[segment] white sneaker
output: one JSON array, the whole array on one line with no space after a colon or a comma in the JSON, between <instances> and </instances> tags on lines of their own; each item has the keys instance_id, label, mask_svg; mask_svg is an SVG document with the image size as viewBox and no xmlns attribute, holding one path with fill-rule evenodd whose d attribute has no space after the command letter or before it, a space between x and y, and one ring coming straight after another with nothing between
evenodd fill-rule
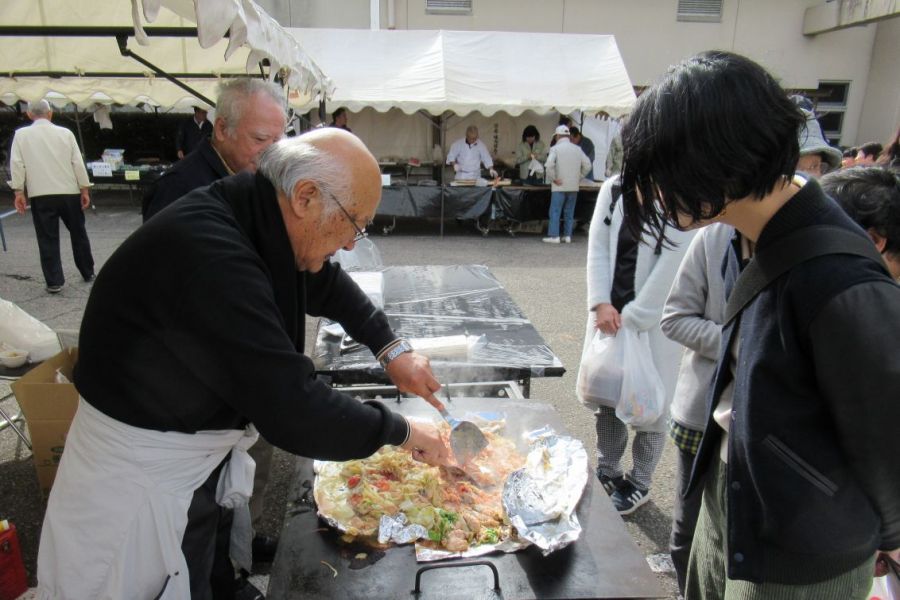
<instances>
[{"instance_id":1,"label":"white sneaker","mask_svg":"<svg viewBox=\"0 0 900 600\"><path fill-rule=\"evenodd\" d=\"M558 237L546 237L541 240L545 243L558 244L560 243L560 238Z\"/></svg>"},{"instance_id":2,"label":"white sneaker","mask_svg":"<svg viewBox=\"0 0 900 600\"><path fill-rule=\"evenodd\" d=\"M571 237L569 236L565 236L561 238L562 243L571 243L572 241Z\"/></svg>"}]
</instances>

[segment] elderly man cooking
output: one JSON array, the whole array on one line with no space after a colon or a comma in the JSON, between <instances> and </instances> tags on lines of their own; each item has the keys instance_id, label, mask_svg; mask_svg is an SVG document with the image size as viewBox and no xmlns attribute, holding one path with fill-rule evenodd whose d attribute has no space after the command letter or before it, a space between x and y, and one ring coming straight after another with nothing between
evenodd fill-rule
<instances>
[{"instance_id":1,"label":"elderly man cooking","mask_svg":"<svg viewBox=\"0 0 900 600\"><path fill-rule=\"evenodd\" d=\"M316 379L312 362L304 354L304 315L323 316L339 321L350 335L372 349L397 387L441 406L433 394L441 388L425 359L392 333L386 317L329 257L339 249L352 249L375 212L381 192L378 164L357 137L338 129L325 129L275 143L260 158L258 174L241 173L190 193L138 229L114 252L95 281L82 323L79 360L73 377L82 399L72 425L43 526L38 563L39 592L51 598L212 598L217 581L211 581L218 504L242 505L252 486L252 462L247 466L245 449L255 437L251 422L273 444L295 454L335 461L365 457L387 443L409 449L416 458L436 465L448 462L448 451L434 426L410 422L378 402L359 403ZM209 535L190 544L182 537L190 519L205 521Z\"/></svg>"},{"instance_id":2,"label":"elderly man cooking","mask_svg":"<svg viewBox=\"0 0 900 600\"><path fill-rule=\"evenodd\" d=\"M452 165L455 171L455 180L473 180L481 177L481 164L489 170L491 177L496 178L498 173L493 169L493 161L486 145L479 138L478 128L471 124L466 130L465 138L460 139L453 143L447 157L447 164Z\"/></svg>"}]
</instances>

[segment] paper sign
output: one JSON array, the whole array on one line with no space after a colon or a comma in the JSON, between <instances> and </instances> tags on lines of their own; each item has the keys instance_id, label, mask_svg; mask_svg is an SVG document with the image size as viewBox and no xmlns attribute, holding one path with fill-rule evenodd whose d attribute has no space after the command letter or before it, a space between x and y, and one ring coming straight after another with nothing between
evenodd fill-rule
<instances>
[{"instance_id":1,"label":"paper sign","mask_svg":"<svg viewBox=\"0 0 900 600\"><path fill-rule=\"evenodd\" d=\"M136 170L126 170L124 173L124 179L127 181L140 181L140 172Z\"/></svg>"},{"instance_id":2,"label":"paper sign","mask_svg":"<svg viewBox=\"0 0 900 600\"><path fill-rule=\"evenodd\" d=\"M112 166L108 163L92 163L92 173L94 177L112 177Z\"/></svg>"},{"instance_id":3,"label":"paper sign","mask_svg":"<svg viewBox=\"0 0 900 600\"><path fill-rule=\"evenodd\" d=\"M381 176L382 182L382 186L390 187L391 183L391 175L389 174L382 174Z\"/></svg>"}]
</instances>

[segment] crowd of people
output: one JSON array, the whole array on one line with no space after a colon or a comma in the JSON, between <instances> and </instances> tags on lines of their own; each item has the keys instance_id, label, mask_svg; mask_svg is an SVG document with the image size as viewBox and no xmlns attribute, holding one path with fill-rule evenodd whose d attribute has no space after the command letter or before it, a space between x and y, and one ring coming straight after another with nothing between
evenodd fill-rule
<instances>
[{"instance_id":1,"label":"crowd of people","mask_svg":"<svg viewBox=\"0 0 900 600\"><path fill-rule=\"evenodd\" d=\"M865 599L875 573L900 560L900 472L897 468L900 377L896 353L900 330L900 130L886 147L870 143L844 154L827 142L813 113L797 105L764 68L737 54L715 51L700 54L674 66L641 96L624 127L613 159L622 161L600 190L589 232L584 366L591 360L591 339L631 331L644 341L663 388L663 410L653 421L632 427L616 410L617 399L576 394L596 419L597 479L619 514L629 515L647 503L668 433L678 451L677 491L670 546L680 588L686 599ZM389 443L430 464L451 464L451 454L435 427L406 419L379 402L359 403L319 381L304 348L306 315L332 319L372 351L396 386L440 408L440 384L426 359L392 331L387 318L330 257L340 249L352 250L375 215L381 188L378 162L347 126L346 110L333 113L333 126L282 140L286 119L279 88L262 80L235 79L221 85L214 124L198 109L183 138L196 145L147 192L143 223L112 255L96 277L84 314L74 383L82 396L47 509L37 562L41 593L54 598L135 597L233 598L249 552L270 558L277 540L253 537L273 446L308 457L337 460L367 456ZM15 134L11 170L17 210L30 198L48 292L62 287L57 219L70 227L78 270L87 281L95 279L82 211L89 201L87 176L72 134L51 124L50 106L42 100L29 106L33 125ZM552 185L547 243L571 243L578 182L591 176L593 145L572 123L560 123L549 146L534 126L525 127L516 155L520 178ZM446 156L460 179L472 179L495 166L474 125ZM631 469L622 463L632 428Z\"/></svg>"}]
</instances>

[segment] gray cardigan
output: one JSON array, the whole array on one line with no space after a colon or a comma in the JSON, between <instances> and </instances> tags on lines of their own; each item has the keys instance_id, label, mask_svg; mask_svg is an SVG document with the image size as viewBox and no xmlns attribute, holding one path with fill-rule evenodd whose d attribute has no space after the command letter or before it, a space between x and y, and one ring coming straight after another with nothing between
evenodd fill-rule
<instances>
[{"instance_id":1,"label":"gray cardigan","mask_svg":"<svg viewBox=\"0 0 900 600\"><path fill-rule=\"evenodd\" d=\"M725 300L723 274L723 262L734 234L734 228L723 224L714 224L704 228L695 236L687 250L665 305L661 322L662 331L666 337L685 346L671 409L671 418L684 427L703 432L706 422L706 395L714 375L722 338L721 324L724 319Z\"/></svg>"}]
</instances>

